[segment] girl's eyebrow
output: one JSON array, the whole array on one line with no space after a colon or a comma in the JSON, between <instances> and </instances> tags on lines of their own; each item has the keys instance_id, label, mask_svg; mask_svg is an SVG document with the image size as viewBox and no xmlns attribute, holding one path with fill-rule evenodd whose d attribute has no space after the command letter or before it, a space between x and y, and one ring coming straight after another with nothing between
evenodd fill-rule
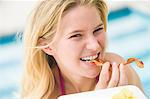
<instances>
[{"instance_id":1,"label":"girl's eyebrow","mask_svg":"<svg viewBox=\"0 0 150 99\"><path fill-rule=\"evenodd\" d=\"M103 23L100 24L93 29L95 29L103 25Z\"/></svg>"},{"instance_id":2,"label":"girl's eyebrow","mask_svg":"<svg viewBox=\"0 0 150 99\"><path fill-rule=\"evenodd\" d=\"M84 32L84 30L82 30L78 29L80 30L75 30L71 32L67 33L70 34L71 34L79 32ZM102 23L98 25L93 29L96 29L104 24Z\"/></svg>"},{"instance_id":3,"label":"girl's eyebrow","mask_svg":"<svg viewBox=\"0 0 150 99\"><path fill-rule=\"evenodd\" d=\"M75 30L69 33L70 34L76 33L79 32L83 32L85 30Z\"/></svg>"}]
</instances>

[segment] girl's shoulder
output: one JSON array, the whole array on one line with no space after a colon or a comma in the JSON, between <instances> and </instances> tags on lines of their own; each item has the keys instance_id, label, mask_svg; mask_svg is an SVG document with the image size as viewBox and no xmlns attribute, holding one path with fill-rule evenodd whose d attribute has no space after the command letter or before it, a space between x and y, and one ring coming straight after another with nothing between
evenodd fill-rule
<instances>
[{"instance_id":1,"label":"girl's shoulder","mask_svg":"<svg viewBox=\"0 0 150 99\"><path fill-rule=\"evenodd\" d=\"M103 58L107 61L114 62L118 63L118 64L126 62L125 61L125 59L121 56L118 54L110 52L106 52L105 54L105 58Z\"/></svg>"}]
</instances>

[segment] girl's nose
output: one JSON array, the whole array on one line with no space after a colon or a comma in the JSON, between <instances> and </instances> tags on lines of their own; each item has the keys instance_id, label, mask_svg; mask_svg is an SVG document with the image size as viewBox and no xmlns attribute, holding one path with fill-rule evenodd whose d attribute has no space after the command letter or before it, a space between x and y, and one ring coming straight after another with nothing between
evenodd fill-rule
<instances>
[{"instance_id":1,"label":"girl's nose","mask_svg":"<svg viewBox=\"0 0 150 99\"><path fill-rule=\"evenodd\" d=\"M93 37L89 37L87 40L86 48L89 50L94 50L95 51L99 50L100 44L96 37L92 36Z\"/></svg>"}]
</instances>

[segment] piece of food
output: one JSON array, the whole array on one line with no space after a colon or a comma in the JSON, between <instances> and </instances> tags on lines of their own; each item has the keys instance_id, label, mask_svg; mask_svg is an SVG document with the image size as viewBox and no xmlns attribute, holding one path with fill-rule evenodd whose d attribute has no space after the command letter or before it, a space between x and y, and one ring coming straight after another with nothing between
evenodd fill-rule
<instances>
[{"instance_id":1,"label":"piece of food","mask_svg":"<svg viewBox=\"0 0 150 99\"><path fill-rule=\"evenodd\" d=\"M143 68L144 68L144 64L140 59L136 58L129 58L125 64L124 62L124 65L129 64L133 62L135 62L138 67Z\"/></svg>"},{"instance_id":2,"label":"piece of food","mask_svg":"<svg viewBox=\"0 0 150 99\"><path fill-rule=\"evenodd\" d=\"M140 59L136 58L130 58L127 60L128 61L124 63L124 65L131 64L129 63L135 62L138 67L140 68L144 68L144 64ZM97 66L101 66L107 61L105 61L101 59L99 60L92 60L92 62L96 64Z\"/></svg>"},{"instance_id":3,"label":"piece of food","mask_svg":"<svg viewBox=\"0 0 150 99\"><path fill-rule=\"evenodd\" d=\"M132 93L129 89L125 88L123 89L118 93L113 95L112 98L113 99L138 99L137 96L134 95L133 92Z\"/></svg>"},{"instance_id":4,"label":"piece of food","mask_svg":"<svg viewBox=\"0 0 150 99\"><path fill-rule=\"evenodd\" d=\"M105 62L102 60L96 61L98 60L92 60L92 62L93 62L98 66L102 66Z\"/></svg>"}]
</instances>

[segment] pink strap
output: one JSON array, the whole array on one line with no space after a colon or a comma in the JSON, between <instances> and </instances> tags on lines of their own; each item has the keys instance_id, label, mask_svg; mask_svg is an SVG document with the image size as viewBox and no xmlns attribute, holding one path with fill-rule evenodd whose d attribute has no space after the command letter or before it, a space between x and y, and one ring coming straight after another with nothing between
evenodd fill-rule
<instances>
[{"instance_id":1,"label":"pink strap","mask_svg":"<svg viewBox=\"0 0 150 99\"><path fill-rule=\"evenodd\" d=\"M99 74L96 78L96 83L98 83L99 79Z\"/></svg>"},{"instance_id":2,"label":"pink strap","mask_svg":"<svg viewBox=\"0 0 150 99\"><path fill-rule=\"evenodd\" d=\"M58 69L59 75L60 85L61 95L65 95L66 94L65 91L65 87L63 78L60 71L59 66Z\"/></svg>"}]
</instances>

